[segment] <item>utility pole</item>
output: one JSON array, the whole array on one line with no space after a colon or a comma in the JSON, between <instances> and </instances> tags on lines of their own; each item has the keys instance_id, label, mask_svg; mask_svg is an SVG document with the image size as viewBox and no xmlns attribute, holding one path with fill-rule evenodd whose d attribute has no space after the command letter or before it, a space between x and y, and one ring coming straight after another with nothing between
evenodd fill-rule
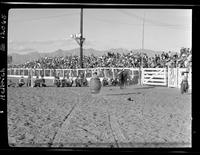
<instances>
[{"instance_id":1,"label":"utility pole","mask_svg":"<svg viewBox=\"0 0 200 155\"><path fill-rule=\"evenodd\" d=\"M81 8L80 17L80 33L76 34L72 34L71 37L71 38L75 39L78 44L79 44L80 48L80 68L83 68L83 44L85 40L85 38L83 36L83 8Z\"/></svg>"},{"instance_id":2,"label":"utility pole","mask_svg":"<svg viewBox=\"0 0 200 155\"><path fill-rule=\"evenodd\" d=\"M143 21L143 25L142 38L142 50L144 50L144 30L145 18L145 11L144 14Z\"/></svg>"},{"instance_id":3,"label":"utility pole","mask_svg":"<svg viewBox=\"0 0 200 155\"><path fill-rule=\"evenodd\" d=\"M144 50L144 31L145 17L145 13L144 11L143 24L142 29L143 27L142 32L142 53ZM142 56L141 65L143 68L143 58Z\"/></svg>"},{"instance_id":4,"label":"utility pole","mask_svg":"<svg viewBox=\"0 0 200 155\"><path fill-rule=\"evenodd\" d=\"M145 17L145 11L144 13L143 21L142 30L142 53L144 50L144 31ZM142 75L143 61L143 56L141 53L141 58L140 71L140 83L142 86Z\"/></svg>"},{"instance_id":5,"label":"utility pole","mask_svg":"<svg viewBox=\"0 0 200 155\"><path fill-rule=\"evenodd\" d=\"M83 8L81 8L80 21L80 35L81 33L80 40L80 67L83 68Z\"/></svg>"}]
</instances>

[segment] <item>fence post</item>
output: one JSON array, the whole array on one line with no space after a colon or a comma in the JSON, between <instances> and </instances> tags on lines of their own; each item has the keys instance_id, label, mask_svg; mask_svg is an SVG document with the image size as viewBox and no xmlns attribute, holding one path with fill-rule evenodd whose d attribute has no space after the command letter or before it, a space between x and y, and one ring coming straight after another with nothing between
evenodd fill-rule
<instances>
[{"instance_id":1,"label":"fence post","mask_svg":"<svg viewBox=\"0 0 200 155\"><path fill-rule=\"evenodd\" d=\"M114 69L112 67L113 79L115 78Z\"/></svg>"},{"instance_id":2,"label":"fence post","mask_svg":"<svg viewBox=\"0 0 200 155\"><path fill-rule=\"evenodd\" d=\"M43 72L44 76L43 74L44 78L46 76L45 71L47 69L44 69L44 74Z\"/></svg>"},{"instance_id":3,"label":"fence post","mask_svg":"<svg viewBox=\"0 0 200 155\"><path fill-rule=\"evenodd\" d=\"M104 74L104 77L107 78L106 71L106 69L103 70Z\"/></svg>"},{"instance_id":4,"label":"fence post","mask_svg":"<svg viewBox=\"0 0 200 155\"><path fill-rule=\"evenodd\" d=\"M179 88L179 66L177 69L177 88Z\"/></svg>"},{"instance_id":5,"label":"fence post","mask_svg":"<svg viewBox=\"0 0 200 155\"><path fill-rule=\"evenodd\" d=\"M190 67L189 71L189 75L190 79L189 79L190 81L189 84L190 82L189 86L189 90L192 91L192 69Z\"/></svg>"},{"instance_id":6,"label":"fence post","mask_svg":"<svg viewBox=\"0 0 200 155\"><path fill-rule=\"evenodd\" d=\"M165 75L166 87L168 87L168 68L165 68Z\"/></svg>"},{"instance_id":7,"label":"fence post","mask_svg":"<svg viewBox=\"0 0 200 155\"><path fill-rule=\"evenodd\" d=\"M30 71L31 75L31 87L35 86L33 84L33 72L32 68L30 69L31 73Z\"/></svg>"},{"instance_id":8,"label":"fence post","mask_svg":"<svg viewBox=\"0 0 200 155\"><path fill-rule=\"evenodd\" d=\"M167 68L164 68L165 79L166 87L168 87L168 72Z\"/></svg>"},{"instance_id":9,"label":"fence post","mask_svg":"<svg viewBox=\"0 0 200 155\"><path fill-rule=\"evenodd\" d=\"M23 74L22 74L24 78L24 69L21 70L23 70Z\"/></svg>"},{"instance_id":10,"label":"fence post","mask_svg":"<svg viewBox=\"0 0 200 155\"><path fill-rule=\"evenodd\" d=\"M140 76L140 84L142 87L143 84L143 82L144 78L143 80L144 76L144 74L143 76L144 72L143 68L140 68L139 74Z\"/></svg>"},{"instance_id":11,"label":"fence post","mask_svg":"<svg viewBox=\"0 0 200 155\"><path fill-rule=\"evenodd\" d=\"M176 69L176 79L177 77L176 82L176 87L178 87L178 66Z\"/></svg>"},{"instance_id":12,"label":"fence post","mask_svg":"<svg viewBox=\"0 0 200 155\"><path fill-rule=\"evenodd\" d=\"M169 73L169 65L167 68L167 86L169 89L169 76L170 78Z\"/></svg>"}]
</instances>

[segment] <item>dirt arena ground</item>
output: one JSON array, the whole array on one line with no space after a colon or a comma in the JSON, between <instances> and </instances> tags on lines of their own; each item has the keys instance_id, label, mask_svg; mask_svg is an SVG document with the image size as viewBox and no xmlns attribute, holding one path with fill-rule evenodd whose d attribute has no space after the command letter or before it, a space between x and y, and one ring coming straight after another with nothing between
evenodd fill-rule
<instances>
[{"instance_id":1,"label":"dirt arena ground","mask_svg":"<svg viewBox=\"0 0 200 155\"><path fill-rule=\"evenodd\" d=\"M8 88L7 92L8 118L8 138L10 146L37 147L115 147L187 147L191 147L191 93L181 95L179 89L173 88L145 86L134 85L136 86L130 86L125 89L119 89L119 87L102 87L101 92L96 95L91 94L89 87L69 87L59 88L55 87L31 88L24 87L20 88Z\"/></svg>"}]
</instances>

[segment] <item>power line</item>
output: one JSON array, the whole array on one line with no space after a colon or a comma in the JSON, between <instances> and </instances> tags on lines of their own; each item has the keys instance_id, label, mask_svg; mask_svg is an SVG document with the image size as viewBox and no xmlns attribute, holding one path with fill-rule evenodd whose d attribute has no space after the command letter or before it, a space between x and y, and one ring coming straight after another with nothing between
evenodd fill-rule
<instances>
[{"instance_id":1,"label":"power line","mask_svg":"<svg viewBox=\"0 0 200 155\"><path fill-rule=\"evenodd\" d=\"M187 28L187 26L181 25L174 25L162 22L161 22L154 20L146 18L145 20L146 24L147 22L153 24L154 26L158 26L163 27L175 29ZM123 10L119 10L120 12L127 15L135 18L141 21L143 21L143 17L137 15L133 13L129 13L129 12Z\"/></svg>"},{"instance_id":2,"label":"power line","mask_svg":"<svg viewBox=\"0 0 200 155\"><path fill-rule=\"evenodd\" d=\"M20 20L11 20L14 22L28 22L32 21L43 20L48 19L61 17L66 16L74 15L78 15L80 13L74 13L70 14L64 14L53 16L49 16L40 18L28 19L22 20L24 19Z\"/></svg>"},{"instance_id":3,"label":"power line","mask_svg":"<svg viewBox=\"0 0 200 155\"><path fill-rule=\"evenodd\" d=\"M93 19L91 20L96 20L97 21L106 23L111 24L115 23L118 24L126 25L133 26L141 26L141 24L132 24L120 21L110 20L103 19L96 17Z\"/></svg>"},{"instance_id":4,"label":"power line","mask_svg":"<svg viewBox=\"0 0 200 155\"><path fill-rule=\"evenodd\" d=\"M146 27L148 23L150 23L153 25L148 25L148 27L163 27L171 29L180 30L188 31L188 28L187 27L183 27L183 25L171 25L164 23L159 22L148 19L145 19L145 21ZM98 17L94 17L94 19L92 16L93 19L91 20L99 21L97 22L102 22L110 24L114 24L115 23L119 25L119 24L123 25L132 26L141 26L141 24L133 24L120 21L119 20L107 19L104 18L104 19ZM139 15L132 14L128 14L129 16L133 17L133 16L139 20L143 22L143 17L137 16ZM89 19L88 17L87 20ZM121 9L120 11L122 11ZM91 18L91 16L89 17Z\"/></svg>"}]
</instances>

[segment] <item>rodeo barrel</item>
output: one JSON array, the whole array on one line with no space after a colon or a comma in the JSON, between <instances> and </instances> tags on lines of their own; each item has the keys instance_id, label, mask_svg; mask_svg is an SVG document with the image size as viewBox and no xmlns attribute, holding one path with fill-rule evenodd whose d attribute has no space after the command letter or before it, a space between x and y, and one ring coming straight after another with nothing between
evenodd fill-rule
<instances>
[{"instance_id":1,"label":"rodeo barrel","mask_svg":"<svg viewBox=\"0 0 200 155\"><path fill-rule=\"evenodd\" d=\"M99 78L98 79L97 74L96 71L90 81L90 89L92 94L96 94L100 92L101 88L101 82Z\"/></svg>"}]
</instances>

